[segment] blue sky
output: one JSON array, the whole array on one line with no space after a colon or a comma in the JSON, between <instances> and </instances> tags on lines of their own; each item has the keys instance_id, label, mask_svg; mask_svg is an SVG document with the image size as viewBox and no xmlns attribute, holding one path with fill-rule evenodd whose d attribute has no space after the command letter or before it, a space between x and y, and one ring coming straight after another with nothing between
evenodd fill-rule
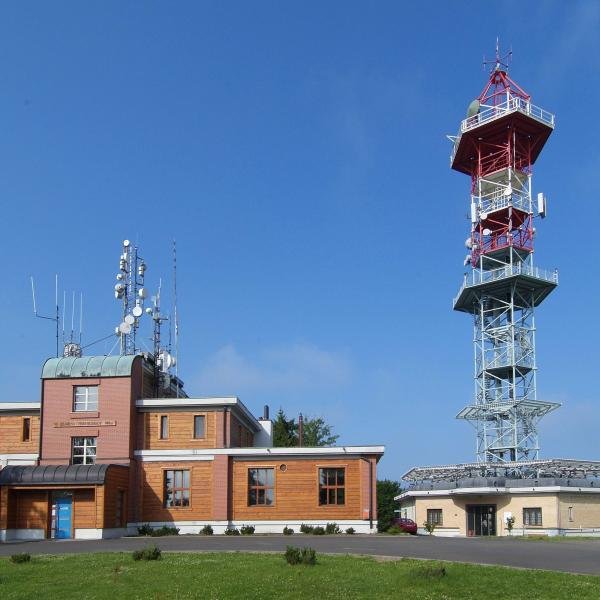
<instances>
[{"instance_id":1,"label":"blue sky","mask_svg":"<svg viewBox=\"0 0 600 600\"><path fill-rule=\"evenodd\" d=\"M84 292L84 343L109 335L119 321L120 309L112 294L122 238L136 239L149 266L147 282L171 287L171 238L177 238L180 327L180 372L190 395L238 395L258 415L265 403L293 414L321 415L335 427L342 443L387 445L379 475L396 478L413 465L457 462L474 459L473 429L453 417L472 397L472 325L468 316L450 310L462 277L469 181L448 168L449 142L469 104L485 84L482 54L493 55L496 36L514 51L511 74L532 95L535 103L557 114L557 127L534 169L534 188L549 196L549 217L538 225L536 264L560 270L560 287L537 312L538 396L564 405L541 424L542 455L597 459L600 406L594 374L598 369L598 236L591 226L599 223L600 162L597 108L600 103L600 5L596 2L463 2L422 5L393 2L190 2L16 3L2 6L0 22L0 190L3 272L0 301L4 342L2 401L38 400L41 363L55 351L52 324L32 317L29 276L36 276L40 309L51 309L54 273L60 273L61 290ZM89 350L101 354L111 349L108 341Z\"/></svg>"}]
</instances>

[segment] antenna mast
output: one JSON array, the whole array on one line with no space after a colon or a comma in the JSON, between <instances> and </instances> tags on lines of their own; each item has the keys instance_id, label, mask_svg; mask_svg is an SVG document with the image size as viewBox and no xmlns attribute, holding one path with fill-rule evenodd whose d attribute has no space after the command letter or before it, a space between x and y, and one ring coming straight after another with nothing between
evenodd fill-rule
<instances>
[{"instance_id":1,"label":"antenna mast","mask_svg":"<svg viewBox=\"0 0 600 600\"><path fill-rule=\"evenodd\" d=\"M55 316L51 316L53 317L38 314L37 310L35 294L35 289L33 276L30 276L32 293L33 306L34 316L38 318L54 321L56 324L56 356L60 357L59 347L60 316L58 298L58 276L56 273L55 278Z\"/></svg>"},{"instance_id":2,"label":"antenna mast","mask_svg":"<svg viewBox=\"0 0 600 600\"><path fill-rule=\"evenodd\" d=\"M115 286L115 299L122 300L123 306L122 321L116 329L115 333L120 337L120 355L135 354L137 350L136 345L136 335L139 324L139 319L143 313L143 302L147 295L144 285L145 272L147 267L143 259L139 255L137 246L132 247L129 240L124 240L122 252L119 263L119 272L116 277L118 282Z\"/></svg>"}]
</instances>

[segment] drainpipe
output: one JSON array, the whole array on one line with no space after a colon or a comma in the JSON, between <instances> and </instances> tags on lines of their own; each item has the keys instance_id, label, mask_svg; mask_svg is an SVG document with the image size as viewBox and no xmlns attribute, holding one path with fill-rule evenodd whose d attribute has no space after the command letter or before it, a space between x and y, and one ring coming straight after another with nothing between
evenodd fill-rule
<instances>
[{"instance_id":1,"label":"drainpipe","mask_svg":"<svg viewBox=\"0 0 600 600\"><path fill-rule=\"evenodd\" d=\"M43 426L44 420L43 416L44 412L44 380L42 377L41 382L40 407L40 422L39 431L38 454L37 464L39 467L41 461L42 449ZM33 424L33 418L31 422ZM33 429L32 425L30 429Z\"/></svg>"},{"instance_id":2,"label":"drainpipe","mask_svg":"<svg viewBox=\"0 0 600 600\"><path fill-rule=\"evenodd\" d=\"M369 497L370 501L369 506L369 516L370 530L374 529L373 528L373 460L369 458L369 480L370 492Z\"/></svg>"}]
</instances>

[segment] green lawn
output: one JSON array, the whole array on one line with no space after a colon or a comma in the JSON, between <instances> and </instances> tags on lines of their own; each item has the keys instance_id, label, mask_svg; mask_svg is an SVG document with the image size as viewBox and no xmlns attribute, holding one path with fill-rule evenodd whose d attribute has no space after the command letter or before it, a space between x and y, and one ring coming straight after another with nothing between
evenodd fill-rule
<instances>
[{"instance_id":1,"label":"green lawn","mask_svg":"<svg viewBox=\"0 0 600 600\"><path fill-rule=\"evenodd\" d=\"M204 599L251 598L305 598L309 599L390 598L440 600L465 599L482 600L521 598L547 600L575 597L579 600L600 598L600 577L573 575L559 573L412 560L380 561L366 557L319 555L317 566L287 566L281 554L218 553L165 553L160 561L133 561L129 553L33 556L29 564L13 564L6 558L0 558L0 599L5 600L18 598L29 599L133 599L200 598ZM438 569L443 566L447 572L441 577Z\"/></svg>"}]
</instances>

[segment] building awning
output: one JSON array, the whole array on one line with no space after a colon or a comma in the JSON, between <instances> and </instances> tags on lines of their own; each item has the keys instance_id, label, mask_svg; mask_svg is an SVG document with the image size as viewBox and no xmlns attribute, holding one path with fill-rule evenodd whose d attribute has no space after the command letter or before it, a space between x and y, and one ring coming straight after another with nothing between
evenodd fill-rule
<instances>
[{"instance_id":1,"label":"building awning","mask_svg":"<svg viewBox=\"0 0 600 600\"><path fill-rule=\"evenodd\" d=\"M22 466L8 466L0 470L0 485L36 486L69 485L104 485L108 468L115 465L103 464L94 465L72 465Z\"/></svg>"}]
</instances>

